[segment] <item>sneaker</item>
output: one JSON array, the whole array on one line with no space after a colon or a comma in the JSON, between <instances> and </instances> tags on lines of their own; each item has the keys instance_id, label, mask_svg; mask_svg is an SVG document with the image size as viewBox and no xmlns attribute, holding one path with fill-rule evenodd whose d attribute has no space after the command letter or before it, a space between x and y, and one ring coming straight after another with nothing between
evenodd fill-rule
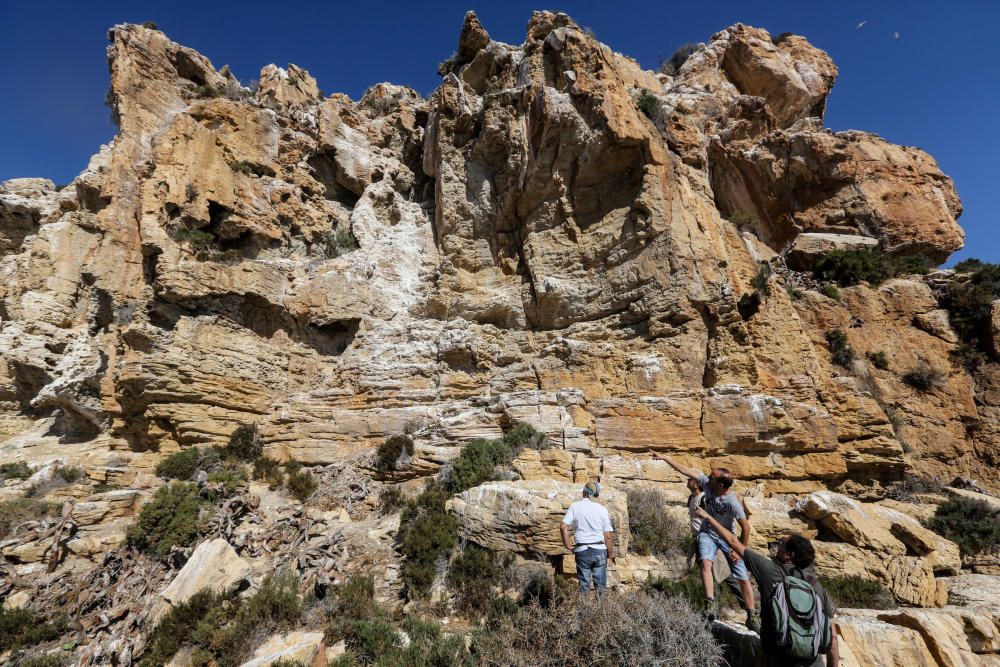
<instances>
[{"instance_id":1,"label":"sneaker","mask_svg":"<svg viewBox=\"0 0 1000 667\"><path fill-rule=\"evenodd\" d=\"M715 598L705 597L703 605L702 614L706 621L713 622L716 618L718 614L718 609Z\"/></svg>"},{"instance_id":2,"label":"sneaker","mask_svg":"<svg viewBox=\"0 0 1000 667\"><path fill-rule=\"evenodd\" d=\"M753 610L747 610L747 616L745 626L751 631L759 635L761 628L761 621L760 612Z\"/></svg>"}]
</instances>

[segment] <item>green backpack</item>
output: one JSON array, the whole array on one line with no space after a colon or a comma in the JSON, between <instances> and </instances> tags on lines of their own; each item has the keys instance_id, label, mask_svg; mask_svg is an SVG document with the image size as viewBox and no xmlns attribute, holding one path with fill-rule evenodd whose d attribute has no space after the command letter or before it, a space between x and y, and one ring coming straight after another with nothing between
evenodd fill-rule
<instances>
[{"instance_id":1,"label":"green backpack","mask_svg":"<svg viewBox=\"0 0 1000 667\"><path fill-rule=\"evenodd\" d=\"M777 646L784 654L799 660L806 661L815 660L820 654L828 651L832 640L831 621L824 612L821 599L811 584L803 579L787 574L782 581L776 585L768 605L767 623Z\"/></svg>"}]
</instances>

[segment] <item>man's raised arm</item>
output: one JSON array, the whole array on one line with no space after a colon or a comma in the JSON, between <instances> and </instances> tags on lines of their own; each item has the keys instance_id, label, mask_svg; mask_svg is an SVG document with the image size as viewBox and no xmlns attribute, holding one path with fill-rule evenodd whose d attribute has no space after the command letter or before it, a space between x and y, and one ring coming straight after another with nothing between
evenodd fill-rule
<instances>
[{"instance_id":1,"label":"man's raised arm","mask_svg":"<svg viewBox=\"0 0 1000 667\"><path fill-rule=\"evenodd\" d=\"M667 455L666 457L659 457L678 472L687 477L697 480L702 475L701 471L696 469L687 467L679 464Z\"/></svg>"},{"instance_id":2,"label":"man's raised arm","mask_svg":"<svg viewBox=\"0 0 1000 667\"><path fill-rule=\"evenodd\" d=\"M722 539L742 558L747 547L731 532L727 529L706 511L699 507L696 511L696 516L708 522ZM748 536L750 531L747 531Z\"/></svg>"}]
</instances>

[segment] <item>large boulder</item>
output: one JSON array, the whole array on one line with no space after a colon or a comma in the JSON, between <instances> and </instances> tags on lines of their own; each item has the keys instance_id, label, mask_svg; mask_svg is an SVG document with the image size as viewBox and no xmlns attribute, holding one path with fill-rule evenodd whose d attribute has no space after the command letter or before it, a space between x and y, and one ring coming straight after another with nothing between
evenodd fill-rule
<instances>
[{"instance_id":1,"label":"large boulder","mask_svg":"<svg viewBox=\"0 0 1000 667\"><path fill-rule=\"evenodd\" d=\"M184 566L167 587L161 592L161 596L172 605L181 604L203 589L209 589L221 593L228 593L234 591L250 575L251 567L247 561L239 556L230 544L223 537L200 543Z\"/></svg>"},{"instance_id":2,"label":"large boulder","mask_svg":"<svg viewBox=\"0 0 1000 667\"><path fill-rule=\"evenodd\" d=\"M446 508L458 518L460 534L463 538L491 550L538 556L556 556L566 554L560 538L561 522L570 504L581 499L582 485L540 480L534 481L488 482L465 491L448 501ZM627 553L629 538L627 501L625 492L602 485L599 502L608 508L615 531L615 546L623 556Z\"/></svg>"}]
</instances>

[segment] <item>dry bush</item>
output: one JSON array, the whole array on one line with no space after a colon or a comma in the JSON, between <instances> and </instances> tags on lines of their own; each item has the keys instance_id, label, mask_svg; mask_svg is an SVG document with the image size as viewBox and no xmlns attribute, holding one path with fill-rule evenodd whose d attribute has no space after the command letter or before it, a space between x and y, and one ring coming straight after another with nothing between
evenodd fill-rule
<instances>
[{"instance_id":1,"label":"dry bush","mask_svg":"<svg viewBox=\"0 0 1000 667\"><path fill-rule=\"evenodd\" d=\"M654 592L620 594L609 592L599 600L570 598L547 608L532 603L511 615L491 619L474 641L473 649L481 665L534 667L538 665L635 665L673 667L717 667L723 653L702 618L683 601Z\"/></svg>"},{"instance_id":2,"label":"dry bush","mask_svg":"<svg viewBox=\"0 0 1000 667\"><path fill-rule=\"evenodd\" d=\"M685 549L685 541L690 535L689 525L680 521L667 511L667 499L661 491L649 488L634 488L627 491L629 526L631 534L630 550L639 555L662 555Z\"/></svg>"}]
</instances>

